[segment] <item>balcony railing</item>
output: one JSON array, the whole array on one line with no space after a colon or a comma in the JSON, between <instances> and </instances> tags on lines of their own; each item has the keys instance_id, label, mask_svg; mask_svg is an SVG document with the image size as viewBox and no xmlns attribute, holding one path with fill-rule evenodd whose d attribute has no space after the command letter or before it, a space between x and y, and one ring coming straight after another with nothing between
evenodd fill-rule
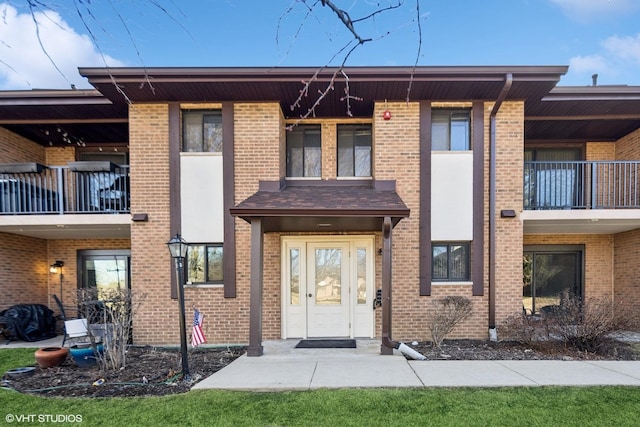
<instances>
[{"instance_id":1,"label":"balcony railing","mask_svg":"<svg viewBox=\"0 0 640 427\"><path fill-rule=\"evenodd\" d=\"M542 162L532 161L524 163L524 209L619 209L640 208L640 161L570 161Z\"/></svg>"},{"instance_id":2,"label":"balcony railing","mask_svg":"<svg viewBox=\"0 0 640 427\"><path fill-rule=\"evenodd\" d=\"M42 168L36 172L18 173L0 173L0 215L31 214L71 214L94 213L130 213L129 174L129 166L115 167L107 171L94 171L72 170L66 166L53 166L46 168Z\"/></svg>"}]
</instances>

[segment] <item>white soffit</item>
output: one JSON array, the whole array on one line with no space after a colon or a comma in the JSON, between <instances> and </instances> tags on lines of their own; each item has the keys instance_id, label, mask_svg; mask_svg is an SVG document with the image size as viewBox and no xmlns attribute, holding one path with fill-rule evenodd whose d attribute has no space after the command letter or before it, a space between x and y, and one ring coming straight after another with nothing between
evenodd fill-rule
<instances>
[{"instance_id":1,"label":"white soffit","mask_svg":"<svg viewBox=\"0 0 640 427\"><path fill-rule=\"evenodd\" d=\"M640 210L634 209L614 210L526 210L519 215L523 222L524 234L615 234L640 228Z\"/></svg>"}]
</instances>

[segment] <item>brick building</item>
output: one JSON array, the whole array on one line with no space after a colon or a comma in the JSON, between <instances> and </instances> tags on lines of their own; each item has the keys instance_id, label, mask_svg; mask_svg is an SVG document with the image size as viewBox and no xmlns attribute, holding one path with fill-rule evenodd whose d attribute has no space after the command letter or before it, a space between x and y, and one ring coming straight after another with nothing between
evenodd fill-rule
<instances>
[{"instance_id":1,"label":"brick building","mask_svg":"<svg viewBox=\"0 0 640 427\"><path fill-rule=\"evenodd\" d=\"M126 286L147 296L134 322L135 343L172 344L179 342L176 278L166 242L178 232L190 245L184 273L186 304L206 313L204 329L209 343L248 343L250 355L261 355L263 339L334 337L378 337L386 354L394 340L428 339L427 311L434 297L463 295L474 301L474 314L456 329L451 337L485 339L510 315L525 311L538 313L557 305L564 290L582 297L609 297L614 308L634 309L640 306L637 254L640 247L640 104L638 87L557 87L567 67L367 67L346 69L347 81L336 69L288 68L81 68L95 90L0 91L0 235L2 239L0 277L3 293L0 310L19 303L43 303L56 310L51 296L60 295L65 304L73 304L78 287ZM62 275L49 273L49 266L63 260Z\"/></svg>"}]
</instances>

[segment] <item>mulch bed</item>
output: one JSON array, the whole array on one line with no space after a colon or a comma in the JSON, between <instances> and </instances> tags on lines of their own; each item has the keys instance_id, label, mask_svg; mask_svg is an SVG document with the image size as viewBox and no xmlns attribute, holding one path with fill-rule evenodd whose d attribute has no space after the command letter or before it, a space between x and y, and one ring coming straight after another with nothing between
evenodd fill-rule
<instances>
[{"instance_id":1,"label":"mulch bed","mask_svg":"<svg viewBox=\"0 0 640 427\"><path fill-rule=\"evenodd\" d=\"M187 392L196 383L226 366L245 352L245 347L225 348L200 348L189 352L191 381L182 381L180 351L145 347L133 347L128 350L126 368L116 372L101 372L97 367L79 368L70 357L59 367L44 369L36 368L33 375L17 379L3 379L3 385L21 392L50 397L110 397L159 396ZM614 340L607 341L596 354L564 348L561 344L546 343L542 346L534 347L514 342L494 342L470 340L448 340L443 343L440 350L434 348L429 342L406 343L430 360L640 360L640 345ZM102 379L103 383L98 386L93 383Z\"/></svg>"},{"instance_id":2,"label":"mulch bed","mask_svg":"<svg viewBox=\"0 0 640 427\"><path fill-rule=\"evenodd\" d=\"M452 340L444 341L440 350L433 347L430 342L421 342L410 346L430 360L640 360L640 347L621 341L612 339L604 342L596 353L582 351L572 348L565 348L561 342L545 342L535 346L527 345L516 342L506 341L497 342L470 340Z\"/></svg>"},{"instance_id":3,"label":"mulch bed","mask_svg":"<svg viewBox=\"0 0 640 427\"><path fill-rule=\"evenodd\" d=\"M196 383L226 366L245 352L244 347L236 347L220 349L200 348L189 352L190 381L183 381L181 373L181 359L179 350L146 347L132 347L127 351L126 366L123 370L102 372L98 367L79 368L69 355L64 363L57 367L43 369L36 367L33 375L16 379L3 378L3 385L21 392L45 396L68 397L119 397L142 396L159 396L187 392Z\"/></svg>"}]
</instances>

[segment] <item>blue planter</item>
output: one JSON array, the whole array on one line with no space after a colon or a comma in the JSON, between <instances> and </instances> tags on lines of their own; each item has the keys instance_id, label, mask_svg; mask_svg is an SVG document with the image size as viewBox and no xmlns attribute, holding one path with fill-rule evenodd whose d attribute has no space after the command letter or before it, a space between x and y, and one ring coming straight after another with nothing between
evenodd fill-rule
<instances>
[{"instance_id":1,"label":"blue planter","mask_svg":"<svg viewBox=\"0 0 640 427\"><path fill-rule=\"evenodd\" d=\"M95 352L91 345L87 344L88 345L75 345L70 348L70 352L71 356L76 364L81 368L85 368L97 365L97 359L96 354L101 354L103 351L103 344L97 344Z\"/></svg>"}]
</instances>

